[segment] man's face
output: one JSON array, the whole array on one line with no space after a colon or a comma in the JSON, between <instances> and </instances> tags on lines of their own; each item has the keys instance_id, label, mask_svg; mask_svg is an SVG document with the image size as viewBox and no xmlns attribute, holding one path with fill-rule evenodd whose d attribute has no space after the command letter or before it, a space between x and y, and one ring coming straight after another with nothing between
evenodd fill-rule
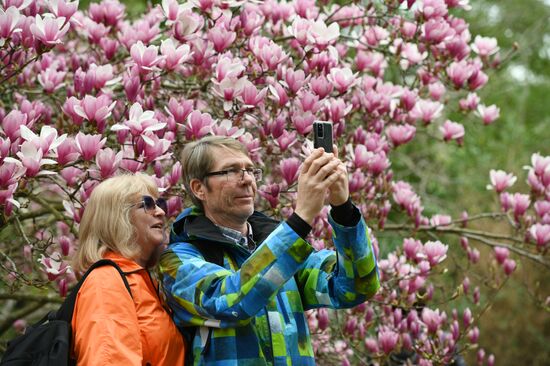
<instances>
[{"instance_id":1,"label":"man's face","mask_svg":"<svg viewBox=\"0 0 550 366\"><path fill-rule=\"evenodd\" d=\"M194 180L191 185L196 196L202 201L204 209L205 215L212 220L215 224L232 228L241 231L246 221L252 214L254 210L254 200L257 188L255 178L247 173L243 174L213 175L206 178L204 182ZM238 169L253 168L255 164L243 153L225 148L213 148L214 164L209 173L222 171L234 168Z\"/></svg>"}]
</instances>

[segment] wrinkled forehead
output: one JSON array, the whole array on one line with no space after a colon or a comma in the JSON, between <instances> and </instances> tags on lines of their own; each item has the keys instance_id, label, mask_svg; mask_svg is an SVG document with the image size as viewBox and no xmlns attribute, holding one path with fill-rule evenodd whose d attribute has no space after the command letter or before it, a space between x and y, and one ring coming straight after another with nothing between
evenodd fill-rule
<instances>
[{"instance_id":1,"label":"wrinkled forehead","mask_svg":"<svg viewBox=\"0 0 550 366\"><path fill-rule=\"evenodd\" d=\"M213 147L212 150L213 159L212 170L217 170L226 168L231 167L248 167L254 165L250 158L245 154L243 152L225 147Z\"/></svg>"}]
</instances>

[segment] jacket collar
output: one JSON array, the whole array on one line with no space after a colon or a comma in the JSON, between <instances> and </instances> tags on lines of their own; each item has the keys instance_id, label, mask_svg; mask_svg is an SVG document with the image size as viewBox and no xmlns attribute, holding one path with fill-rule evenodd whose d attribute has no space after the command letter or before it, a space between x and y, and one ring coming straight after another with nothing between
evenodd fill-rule
<instances>
[{"instance_id":1,"label":"jacket collar","mask_svg":"<svg viewBox=\"0 0 550 366\"><path fill-rule=\"evenodd\" d=\"M223 244L236 245L231 240L224 236L220 228L213 223L196 207L192 207L183 211L177 218L172 227L170 238L170 242L175 242L186 241L191 242L197 240L206 240ZM252 228L253 238L256 243L261 243L275 228L280 223L262 213L256 211L247 219Z\"/></svg>"},{"instance_id":2,"label":"jacket collar","mask_svg":"<svg viewBox=\"0 0 550 366\"><path fill-rule=\"evenodd\" d=\"M124 257L120 254L112 251L107 251L103 256L104 259L108 259L112 260L120 267L123 272L127 273L139 271L145 269L133 260Z\"/></svg>"}]
</instances>

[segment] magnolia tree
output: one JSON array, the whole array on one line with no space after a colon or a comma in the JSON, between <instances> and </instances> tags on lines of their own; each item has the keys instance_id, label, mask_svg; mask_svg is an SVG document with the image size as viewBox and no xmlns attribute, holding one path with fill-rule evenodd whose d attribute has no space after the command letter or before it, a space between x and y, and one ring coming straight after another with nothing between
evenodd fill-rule
<instances>
[{"instance_id":1,"label":"magnolia tree","mask_svg":"<svg viewBox=\"0 0 550 366\"><path fill-rule=\"evenodd\" d=\"M397 179L392 170L392 153L415 138L416 132L426 132L433 143L463 144L464 121L489 125L500 115L497 105L484 105L477 93L488 81L487 70L501 63L496 39L470 35L467 23L457 15L469 9L468 0L349 1L338 4L308 0L291 1L195 0L181 4L174 0L165 0L136 19L129 19L124 6L116 0L105 0L78 11L78 3L61 0L3 0L0 9L0 207L1 213L0 278L2 282L0 332L24 328L25 318L46 304L58 302L76 280L69 263L78 243L78 225L92 189L102 180L119 173L143 171L153 176L168 202L168 216L174 218L187 204L178 155L185 144L209 134L236 137L246 146L254 162L265 171L256 208L282 220L292 213L300 163L311 150L310 134L314 120L332 121L339 154L348 167L351 194L370 226L379 261L382 288L372 300L348 311L317 310L308 314L318 364L389 364L392 360L409 358L411 363L423 365L447 364L464 352L477 352L478 363L494 364L495 358L478 345L478 318L492 302L469 272L480 259L480 244L493 247L493 281L498 289L514 271L519 260L531 260L549 268L548 247L550 240L550 158L534 154L527 175L529 192L509 192L517 177L499 170L489 172L490 185L500 200L501 211L452 217L441 213L428 217L412 183ZM332 246L326 210L315 220L311 244L318 249ZM473 228L471 222L478 220L498 220L509 227L497 233ZM375 239L383 231L399 234L400 244L391 249ZM447 259L449 244L456 244L452 263ZM450 281L441 275L451 270L456 274Z\"/></svg>"}]
</instances>

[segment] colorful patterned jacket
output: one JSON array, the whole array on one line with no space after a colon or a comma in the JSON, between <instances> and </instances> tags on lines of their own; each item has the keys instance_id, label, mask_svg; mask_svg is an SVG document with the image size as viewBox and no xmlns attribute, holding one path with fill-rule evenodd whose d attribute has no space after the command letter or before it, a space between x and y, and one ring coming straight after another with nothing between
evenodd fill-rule
<instances>
[{"instance_id":1,"label":"colorful patterned jacket","mask_svg":"<svg viewBox=\"0 0 550 366\"><path fill-rule=\"evenodd\" d=\"M328 250L316 251L285 222L279 223L256 211L249 219L255 242L260 244L253 253L223 236L220 230L196 208L189 208L180 214L173 225L168 249L161 256L160 264L165 292L177 326L181 328L195 326L197 331L192 345L195 365L254 365L315 365L308 326L304 310L322 307L347 308L360 304L376 293L379 286L379 276L376 260L363 219L354 227L339 226L329 216L329 221L333 229L333 240L338 251ZM223 253L223 267L204 259L200 247Z\"/></svg>"}]
</instances>

